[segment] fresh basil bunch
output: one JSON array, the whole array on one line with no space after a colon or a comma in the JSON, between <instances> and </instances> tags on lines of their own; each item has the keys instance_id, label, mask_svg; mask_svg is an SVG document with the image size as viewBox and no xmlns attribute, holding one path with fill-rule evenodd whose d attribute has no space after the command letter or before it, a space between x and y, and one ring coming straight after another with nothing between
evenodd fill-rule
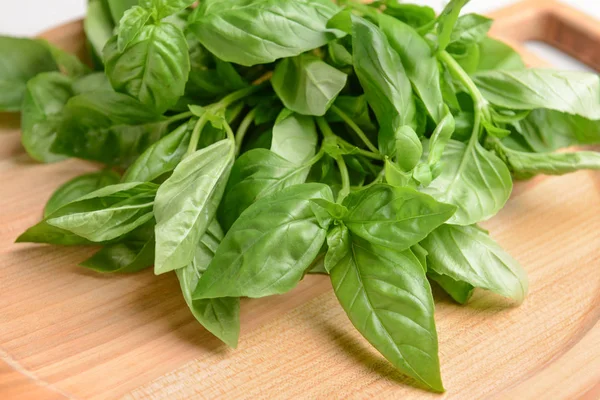
<instances>
[{"instance_id":1,"label":"fresh basil bunch","mask_svg":"<svg viewBox=\"0 0 600 400\"><path fill-rule=\"evenodd\" d=\"M430 8L384 0L367 5L351 1L307 0L203 0L193 8L194 0L90 1L85 27L97 72L43 41L1 37L0 42L0 110L22 110L23 146L38 161L53 162L72 156L105 164L107 169L66 182L49 200L42 222L28 229L17 241L69 245L99 243L103 248L81 265L102 272L134 272L153 265L156 275L175 270L190 311L203 326L233 348L238 344L240 297L259 298L292 290L307 272L329 274L335 294L357 330L397 368L435 391L442 391L430 280L435 281L459 303L467 302L474 288L484 288L521 303L527 292L526 272L477 224L495 215L511 196L512 177L528 178L537 174L562 174L582 169L600 169L600 155L590 151L552 152L562 147L600 142L600 81L597 74L528 69L512 49L486 36L492 21L476 14L458 15L466 0L453 0L437 18Z\"/></svg>"}]
</instances>

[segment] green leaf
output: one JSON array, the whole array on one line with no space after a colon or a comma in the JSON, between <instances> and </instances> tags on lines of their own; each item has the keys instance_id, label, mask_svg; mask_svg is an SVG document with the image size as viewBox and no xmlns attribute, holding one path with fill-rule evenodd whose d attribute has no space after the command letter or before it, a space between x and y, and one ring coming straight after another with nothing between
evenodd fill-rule
<instances>
[{"instance_id":1,"label":"green leaf","mask_svg":"<svg viewBox=\"0 0 600 400\"><path fill-rule=\"evenodd\" d=\"M116 172L108 170L81 175L72 179L61 186L54 192L46 204L44 211L44 217L47 217L62 207L80 198L106 186L117 184L120 180L120 176Z\"/></svg>"},{"instance_id":2,"label":"green leaf","mask_svg":"<svg viewBox=\"0 0 600 400\"><path fill-rule=\"evenodd\" d=\"M385 0L384 2L386 7L383 12L414 28L420 28L434 21L436 17L436 13L431 7L412 4L402 4L395 0Z\"/></svg>"},{"instance_id":3,"label":"green leaf","mask_svg":"<svg viewBox=\"0 0 600 400\"><path fill-rule=\"evenodd\" d=\"M103 72L96 72L84 76L77 79L73 82L73 88L75 93L79 94L96 91L112 91L112 88L108 79Z\"/></svg>"},{"instance_id":4,"label":"green leaf","mask_svg":"<svg viewBox=\"0 0 600 400\"><path fill-rule=\"evenodd\" d=\"M442 203L453 204L459 208L456 212L447 222L451 224L468 225L488 219L497 213L504 205L508 199L512 190L512 180L509 171L506 166L497 156L481 147L478 142L471 140L468 145L451 139L447 145L434 173L436 177L428 187L422 189L422 191L429 194Z\"/></svg>"},{"instance_id":5,"label":"green leaf","mask_svg":"<svg viewBox=\"0 0 600 400\"><path fill-rule=\"evenodd\" d=\"M406 172L411 171L417 165L421 158L423 151L422 143L417 134L410 126L402 126L395 132L395 153L397 162L401 169Z\"/></svg>"},{"instance_id":6,"label":"green leaf","mask_svg":"<svg viewBox=\"0 0 600 400\"><path fill-rule=\"evenodd\" d=\"M334 226L328 233L326 238L328 249L324 261L324 267L327 273L330 273L332 269L344 259L351 247L350 238L350 234L346 226L342 223Z\"/></svg>"},{"instance_id":7,"label":"green leaf","mask_svg":"<svg viewBox=\"0 0 600 400\"><path fill-rule=\"evenodd\" d=\"M453 116L446 107L444 116L435 129L431 136L429 144L428 163L432 166L438 163L442 157L446 146L455 130L455 121Z\"/></svg>"},{"instance_id":8,"label":"green leaf","mask_svg":"<svg viewBox=\"0 0 600 400\"><path fill-rule=\"evenodd\" d=\"M100 273L132 273L140 271L153 265L154 259L154 240L153 238L145 242L130 242L116 243L107 245L97 252L91 257L80 264L82 266Z\"/></svg>"},{"instance_id":9,"label":"green leaf","mask_svg":"<svg viewBox=\"0 0 600 400\"><path fill-rule=\"evenodd\" d=\"M451 0L447 4L437 20L438 21L437 26L438 46L437 51L440 52L446 49L446 48L450 43L452 39L452 35L461 10L468 2L470 0Z\"/></svg>"},{"instance_id":10,"label":"green leaf","mask_svg":"<svg viewBox=\"0 0 600 400\"><path fill-rule=\"evenodd\" d=\"M194 153L182 161L175 169L172 175L160 187L157 194L154 209L155 217L157 221L156 231L156 250L155 273L159 274L187 266L192 262L197 244L215 215L224 191L234 158L234 145L231 140L225 139Z\"/></svg>"},{"instance_id":11,"label":"green leaf","mask_svg":"<svg viewBox=\"0 0 600 400\"><path fill-rule=\"evenodd\" d=\"M407 75L416 93L423 102L426 108L428 113L436 123L440 121L442 117L442 109L441 105L444 103L440 85L440 73L437 59L433 54L427 42L419 33L409 26L393 18L384 15L380 15L379 20L379 26L386 35L390 45L398 54L405 69Z\"/></svg>"},{"instance_id":12,"label":"green leaf","mask_svg":"<svg viewBox=\"0 0 600 400\"><path fill-rule=\"evenodd\" d=\"M191 20L189 28L209 51L222 60L248 66L269 63L281 58L296 56L306 51L320 47L335 39L342 33L325 28L328 20L338 11L338 7L332 2L328 0L221 0L217 2L205 2Z\"/></svg>"},{"instance_id":13,"label":"green leaf","mask_svg":"<svg viewBox=\"0 0 600 400\"><path fill-rule=\"evenodd\" d=\"M300 165L294 164L284 159L273 152L265 149L254 149L245 153L237 159L233 167L231 174L219 212L219 219L225 229L229 229L244 210L260 199L294 185L305 183L310 169L309 165Z\"/></svg>"},{"instance_id":14,"label":"green leaf","mask_svg":"<svg viewBox=\"0 0 600 400\"><path fill-rule=\"evenodd\" d=\"M450 45L458 43L465 45L477 44L486 38L487 33L491 27L493 20L477 14L467 14L458 18L451 36Z\"/></svg>"},{"instance_id":15,"label":"green leaf","mask_svg":"<svg viewBox=\"0 0 600 400\"><path fill-rule=\"evenodd\" d=\"M456 280L448 276L439 274L432 270L430 270L426 273L428 278L434 281L459 304L464 304L468 302L472 295L474 291L474 287L468 283L460 280Z\"/></svg>"},{"instance_id":16,"label":"green leaf","mask_svg":"<svg viewBox=\"0 0 600 400\"><path fill-rule=\"evenodd\" d=\"M379 139L379 148L384 155L393 155L396 149L395 145L396 133L401 126L414 125L415 109L410 82L405 72L399 55L391 48L385 35L377 26L360 17L352 16L353 57L355 71L363 88L368 102L374 111L380 126Z\"/></svg>"},{"instance_id":17,"label":"green leaf","mask_svg":"<svg viewBox=\"0 0 600 400\"><path fill-rule=\"evenodd\" d=\"M153 144L144 151L128 169L123 177L123 182L147 181L152 181L169 172L175 169L186 153L191 135L191 131L186 122Z\"/></svg>"},{"instance_id":18,"label":"green leaf","mask_svg":"<svg viewBox=\"0 0 600 400\"><path fill-rule=\"evenodd\" d=\"M358 96L338 96L334 104L338 108L344 113L366 133L376 132L377 128L374 122L372 121L368 104L364 95ZM330 110L327 115L327 120L330 122L344 122L340 116Z\"/></svg>"},{"instance_id":19,"label":"green leaf","mask_svg":"<svg viewBox=\"0 0 600 400\"><path fill-rule=\"evenodd\" d=\"M434 305L430 287L420 262L410 250L400 252L370 243L351 234L349 242L341 241L342 249L335 249L337 264L330 266L330 275L335 294L355 327L382 355L401 371L436 391L443 391L439 366L437 335L434 318ZM340 254L345 251L344 257Z\"/></svg>"},{"instance_id":20,"label":"green leaf","mask_svg":"<svg viewBox=\"0 0 600 400\"><path fill-rule=\"evenodd\" d=\"M113 30L115 26L109 9L106 2L102 0L90 0L88 3L87 15L84 21L84 31L87 39L91 45L93 51L97 56L101 56L103 54L103 50L106 44L113 35Z\"/></svg>"},{"instance_id":21,"label":"green leaf","mask_svg":"<svg viewBox=\"0 0 600 400\"><path fill-rule=\"evenodd\" d=\"M343 221L353 235L359 236L372 243L402 251L409 248L423 239L433 230L450 218L454 214L456 207L445 204L439 203L429 196L410 188L402 188L384 184L377 184L350 194L345 200L343 204L349 210Z\"/></svg>"},{"instance_id":22,"label":"green leaf","mask_svg":"<svg viewBox=\"0 0 600 400\"><path fill-rule=\"evenodd\" d=\"M526 274L518 262L508 254L486 233L474 226L461 226L443 225L428 236L421 244L429 253L429 268L438 273L449 277L455 280L467 282L473 286L489 290L520 302L525 298L528 285Z\"/></svg>"},{"instance_id":23,"label":"green leaf","mask_svg":"<svg viewBox=\"0 0 600 400\"><path fill-rule=\"evenodd\" d=\"M140 32L130 43L125 52L118 52L116 35L108 42L104 50L106 72L115 90L133 96L156 112L160 114L173 106L184 93L190 69L190 64L187 41L182 31L170 23L161 23L156 25L148 25L143 27Z\"/></svg>"},{"instance_id":24,"label":"green leaf","mask_svg":"<svg viewBox=\"0 0 600 400\"><path fill-rule=\"evenodd\" d=\"M479 63L477 69L478 71L491 70L505 70L522 69L526 67L520 55L509 46L497 40L487 37L478 43L480 54Z\"/></svg>"},{"instance_id":25,"label":"green leaf","mask_svg":"<svg viewBox=\"0 0 600 400\"><path fill-rule=\"evenodd\" d=\"M134 6L126 11L119 23L116 33L118 37L117 40L117 47L119 52L123 52L127 47L141 32L143 28L151 18L151 14L148 10L138 6Z\"/></svg>"},{"instance_id":26,"label":"green leaf","mask_svg":"<svg viewBox=\"0 0 600 400\"><path fill-rule=\"evenodd\" d=\"M81 77L91 72L88 66L81 62L81 60L75 55L71 53L65 51L48 43L46 43L54 59L57 66L60 71L68 76L75 78Z\"/></svg>"},{"instance_id":27,"label":"green leaf","mask_svg":"<svg viewBox=\"0 0 600 400\"><path fill-rule=\"evenodd\" d=\"M63 155L56 154L51 151L51 146L55 140L61 119L61 113L68 100L74 95L72 82L71 78L65 76L57 72L49 72L39 74L28 82L22 105L21 125L22 129L21 140L24 148L31 157L40 162L53 162L65 159Z\"/></svg>"},{"instance_id":28,"label":"green leaf","mask_svg":"<svg viewBox=\"0 0 600 400\"><path fill-rule=\"evenodd\" d=\"M328 43L328 54L332 64L336 67L347 67L352 65L352 55L344 45L339 40Z\"/></svg>"},{"instance_id":29,"label":"green leaf","mask_svg":"<svg viewBox=\"0 0 600 400\"><path fill-rule=\"evenodd\" d=\"M273 127L273 131L271 147L271 151L294 164L301 165L315 156L318 139L315 123L313 118L296 114L284 108L277 118Z\"/></svg>"},{"instance_id":30,"label":"green leaf","mask_svg":"<svg viewBox=\"0 0 600 400\"><path fill-rule=\"evenodd\" d=\"M271 82L274 89L286 108L303 115L323 116L346 84L347 75L322 61L318 57L308 54L304 54L296 57L283 59L276 66Z\"/></svg>"},{"instance_id":31,"label":"green leaf","mask_svg":"<svg viewBox=\"0 0 600 400\"><path fill-rule=\"evenodd\" d=\"M576 115L593 120L600 120L600 79L597 74L593 73L570 71L558 71L546 69L525 69L523 70L499 71L485 71L479 72L473 76L473 80L485 98L493 104L501 107L520 110L531 110L544 108Z\"/></svg>"},{"instance_id":32,"label":"green leaf","mask_svg":"<svg viewBox=\"0 0 600 400\"><path fill-rule=\"evenodd\" d=\"M295 287L318 254L325 240L326 230L319 225L311 209L311 199L323 198L333 202L333 195L329 187L323 184L312 183L294 186L259 200L247 209L242 214L227 233L216 253L215 257L200 280L194 294L194 298L239 297L260 297L284 293Z\"/></svg>"},{"instance_id":33,"label":"green leaf","mask_svg":"<svg viewBox=\"0 0 600 400\"><path fill-rule=\"evenodd\" d=\"M111 13L112 19L116 24L122 19L125 12L133 7L138 5L139 0L107 0L108 5Z\"/></svg>"},{"instance_id":34,"label":"green leaf","mask_svg":"<svg viewBox=\"0 0 600 400\"><path fill-rule=\"evenodd\" d=\"M388 158L386 158L384 168L385 174L385 178L387 183L393 186L402 187L407 186L411 180L411 173L403 171L398 165L393 162Z\"/></svg>"},{"instance_id":35,"label":"green leaf","mask_svg":"<svg viewBox=\"0 0 600 400\"><path fill-rule=\"evenodd\" d=\"M222 230L214 220L197 245L194 259L190 265L175 271L180 282L181 289L185 300L193 315L201 325L229 346L233 348L237 347L240 329L240 303L239 298L232 297L209 299L193 300L193 292L212 259L222 239ZM215 229L219 234L215 234Z\"/></svg>"},{"instance_id":36,"label":"green leaf","mask_svg":"<svg viewBox=\"0 0 600 400\"><path fill-rule=\"evenodd\" d=\"M48 216L45 220L47 224L69 232L94 242L102 242L112 240L132 231L152 219L152 207L158 186L150 183L135 182L111 185L97 190L59 209Z\"/></svg>"},{"instance_id":37,"label":"green leaf","mask_svg":"<svg viewBox=\"0 0 600 400\"><path fill-rule=\"evenodd\" d=\"M0 62L0 111L19 111L26 92L26 85L29 80L42 72L57 71L58 68L49 49L43 41L0 36L0 53L2 56L2 62Z\"/></svg>"},{"instance_id":38,"label":"green leaf","mask_svg":"<svg viewBox=\"0 0 600 400\"><path fill-rule=\"evenodd\" d=\"M142 7L149 9L154 8L156 12L156 16L159 21L164 18L177 13L192 5L196 0L140 0L139 2Z\"/></svg>"}]
</instances>

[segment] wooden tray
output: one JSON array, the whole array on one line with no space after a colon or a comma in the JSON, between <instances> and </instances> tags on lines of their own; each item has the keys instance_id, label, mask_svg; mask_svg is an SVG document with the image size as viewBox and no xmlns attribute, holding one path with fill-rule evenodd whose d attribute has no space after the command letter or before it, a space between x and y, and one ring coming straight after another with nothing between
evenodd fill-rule
<instances>
[{"instance_id":1,"label":"wooden tray","mask_svg":"<svg viewBox=\"0 0 600 400\"><path fill-rule=\"evenodd\" d=\"M478 291L466 307L457 306L441 293L435 293L442 371L447 392L439 396L419 389L395 370L356 332L337 303L326 277L308 276L293 293L268 299L242 301L242 337L238 350L229 350L194 322L182 298L175 275L155 277L150 271L128 276L102 276L75 266L90 254L91 249L12 244L19 233L39 220L44 203L58 185L97 166L76 159L49 165L33 163L20 148L18 115L4 114L0 116L0 382L0 399L32 398L225 398L230 399L321 398L508 398L600 398L600 229L600 173L581 172L563 177L540 177L517 185L506 209L484 226L527 268L530 280L530 294L522 306L515 308L489 293ZM492 33L520 49L530 65L540 65L539 60L522 50L521 41L535 39L547 41L600 69L600 29L597 21L551 1L529 1L496 13L497 22ZM43 36L69 51L82 51L84 42L81 22L70 23L49 32Z\"/></svg>"}]
</instances>

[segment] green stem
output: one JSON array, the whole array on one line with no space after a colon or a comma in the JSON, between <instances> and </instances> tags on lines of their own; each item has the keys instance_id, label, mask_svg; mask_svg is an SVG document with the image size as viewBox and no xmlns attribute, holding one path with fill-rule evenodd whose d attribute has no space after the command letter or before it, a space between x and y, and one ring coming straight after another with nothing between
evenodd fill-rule
<instances>
[{"instance_id":1,"label":"green stem","mask_svg":"<svg viewBox=\"0 0 600 400\"><path fill-rule=\"evenodd\" d=\"M235 135L231 127L227 121L224 121L223 124L226 131L227 137L230 140L235 144Z\"/></svg>"},{"instance_id":2,"label":"green stem","mask_svg":"<svg viewBox=\"0 0 600 400\"><path fill-rule=\"evenodd\" d=\"M200 138L200 135L208 120L207 116L208 114L208 110L199 118L194 127L188 148L183 158L186 158L195 152Z\"/></svg>"},{"instance_id":3,"label":"green stem","mask_svg":"<svg viewBox=\"0 0 600 400\"><path fill-rule=\"evenodd\" d=\"M239 126L235 135L236 147L236 156L240 153L243 140L251 124L253 123L257 109L255 108L248 112L248 113L241 122Z\"/></svg>"},{"instance_id":4,"label":"green stem","mask_svg":"<svg viewBox=\"0 0 600 400\"><path fill-rule=\"evenodd\" d=\"M335 105L331 105L331 110L341 118L359 137L371 152L378 154L379 150L373 145L364 132L351 118Z\"/></svg>"},{"instance_id":5,"label":"green stem","mask_svg":"<svg viewBox=\"0 0 600 400\"><path fill-rule=\"evenodd\" d=\"M264 81L263 83L245 88L232 93L226 96L218 102L214 104L214 107L219 108L226 108L232 104L254 93L262 88L267 84Z\"/></svg>"},{"instance_id":6,"label":"green stem","mask_svg":"<svg viewBox=\"0 0 600 400\"><path fill-rule=\"evenodd\" d=\"M184 112L170 117L167 119L168 123L171 123L179 121L184 119L191 118L193 115L193 113L188 111L189 112Z\"/></svg>"},{"instance_id":7,"label":"green stem","mask_svg":"<svg viewBox=\"0 0 600 400\"><path fill-rule=\"evenodd\" d=\"M479 109L482 110L486 108L488 103L470 77L452 56L446 51L442 51L439 55L439 57L444 63L452 75L463 84L473 99L475 105L475 109Z\"/></svg>"},{"instance_id":8,"label":"green stem","mask_svg":"<svg viewBox=\"0 0 600 400\"><path fill-rule=\"evenodd\" d=\"M318 126L323 134L324 138L333 137L337 137L327 122L323 117L317 117L316 120Z\"/></svg>"},{"instance_id":9,"label":"green stem","mask_svg":"<svg viewBox=\"0 0 600 400\"><path fill-rule=\"evenodd\" d=\"M375 153L359 148L352 144L339 137L338 136L337 140L347 146L353 147L353 151L368 158L369 158L382 161L383 159L384 161L384 156L379 153L380 152Z\"/></svg>"},{"instance_id":10,"label":"green stem","mask_svg":"<svg viewBox=\"0 0 600 400\"><path fill-rule=\"evenodd\" d=\"M342 188L338 194L337 202L340 203L347 197L350 192L350 181L348 169L344 160L341 155L335 158L339 168L341 174L342 184Z\"/></svg>"}]
</instances>

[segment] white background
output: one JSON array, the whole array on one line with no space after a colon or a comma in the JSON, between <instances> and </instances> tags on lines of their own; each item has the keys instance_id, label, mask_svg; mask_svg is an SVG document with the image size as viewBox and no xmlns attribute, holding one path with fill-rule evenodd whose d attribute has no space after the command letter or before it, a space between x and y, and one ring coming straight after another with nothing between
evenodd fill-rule
<instances>
[{"instance_id":1,"label":"white background","mask_svg":"<svg viewBox=\"0 0 600 400\"><path fill-rule=\"evenodd\" d=\"M87 0L0 0L0 35L33 36L57 25L83 17L85 13ZM528 47L550 61L558 67L580 70L581 66L559 54L553 53L551 49L539 44L534 44ZM472 0L465 8L466 12L486 13L516 2L518 0ZM562 0L562 1L591 15L600 20L600 0ZM439 11L447 1L443 0L407 0L405 1L431 6Z\"/></svg>"}]
</instances>

